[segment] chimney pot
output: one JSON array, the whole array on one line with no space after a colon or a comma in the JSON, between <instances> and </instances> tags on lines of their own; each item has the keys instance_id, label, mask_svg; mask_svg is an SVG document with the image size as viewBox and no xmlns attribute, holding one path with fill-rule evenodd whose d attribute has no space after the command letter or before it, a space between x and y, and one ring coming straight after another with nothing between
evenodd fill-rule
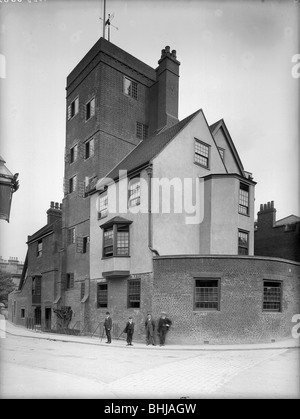
<instances>
[{"instance_id":1,"label":"chimney pot","mask_svg":"<svg viewBox=\"0 0 300 419\"><path fill-rule=\"evenodd\" d=\"M260 204L260 210L262 213L263 209L263 204Z\"/></svg>"},{"instance_id":2,"label":"chimney pot","mask_svg":"<svg viewBox=\"0 0 300 419\"><path fill-rule=\"evenodd\" d=\"M58 202L55 202L55 209L59 209L59 205Z\"/></svg>"},{"instance_id":3,"label":"chimney pot","mask_svg":"<svg viewBox=\"0 0 300 419\"><path fill-rule=\"evenodd\" d=\"M51 201L50 206L52 208L54 208L54 201Z\"/></svg>"},{"instance_id":4,"label":"chimney pot","mask_svg":"<svg viewBox=\"0 0 300 419\"><path fill-rule=\"evenodd\" d=\"M165 52L168 53L170 53L170 46L166 46L165 48Z\"/></svg>"},{"instance_id":5,"label":"chimney pot","mask_svg":"<svg viewBox=\"0 0 300 419\"><path fill-rule=\"evenodd\" d=\"M177 58L176 55L176 50L172 50L172 56L176 59Z\"/></svg>"}]
</instances>

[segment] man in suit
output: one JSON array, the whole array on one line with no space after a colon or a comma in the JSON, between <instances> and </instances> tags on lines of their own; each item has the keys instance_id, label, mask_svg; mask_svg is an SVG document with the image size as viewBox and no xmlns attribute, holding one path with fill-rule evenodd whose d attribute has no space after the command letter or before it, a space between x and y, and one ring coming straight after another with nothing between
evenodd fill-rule
<instances>
[{"instance_id":1,"label":"man in suit","mask_svg":"<svg viewBox=\"0 0 300 419\"><path fill-rule=\"evenodd\" d=\"M132 317L130 316L125 328L123 332L127 334L127 345L133 346L132 341L134 330L134 323Z\"/></svg>"},{"instance_id":2,"label":"man in suit","mask_svg":"<svg viewBox=\"0 0 300 419\"><path fill-rule=\"evenodd\" d=\"M106 312L106 315L104 323L104 327L106 334L107 338L107 342L105 342L111 344L111 338L112 320L109 312Z\"/></svg>"},{"instance_id":3,"label":"man in suit","mask_svg":"<svg viewBox=\"0 0 300 419\"><path fill-rule=\"evenodd\" d=\"M168 331L172 323L171 320L166 317L166 313L164 312L162 312L158 324L158 330L160 342L160 346L164 346L165 344L165 338Z\"/></svg>"},{"instance_id":4,"label":"man in suit","mask_svg":"<svg viewBox=\"0 0 300 419\"><path fill-rule=\"evenodd\" d=\"M147 316L147 318L145 322L146 336L146 344L149 345L151 341L152 343L152 345L155 346L154 336L155 324L150 313L148 313Z\"/></svg>"}]
</instances>

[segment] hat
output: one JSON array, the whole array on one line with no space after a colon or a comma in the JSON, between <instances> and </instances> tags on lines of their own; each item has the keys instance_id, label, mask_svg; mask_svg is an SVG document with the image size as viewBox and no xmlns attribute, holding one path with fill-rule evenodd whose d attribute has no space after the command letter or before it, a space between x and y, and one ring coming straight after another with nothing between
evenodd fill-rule
<instances>
[{"instance_id":1,"label":"hat","mask_svg":"<svg viewBox=\"0 0 300 419\"><path fill-rule=\"evenodd\" d=\"M166 312L164 311L162 311L161 314L166 314Z\"/></svg>"},{"instance_id":2,"label":"hat","mask_svg":"<svg viewBox=\"0 0 300 419\"><path fill-rule=\"evenodd\" d=\"M132 316L129 316L129 319L132 319Z\"/></svg>"},{"instance_id":3,"label":"hat","mask_svg":"<svg viewBox=\"0 0 300 419\"><path fill-rule=\"evenodd\" d=\"M107 311L106 314L107 315L111 314Z\"/></svg>"}]
</instances>

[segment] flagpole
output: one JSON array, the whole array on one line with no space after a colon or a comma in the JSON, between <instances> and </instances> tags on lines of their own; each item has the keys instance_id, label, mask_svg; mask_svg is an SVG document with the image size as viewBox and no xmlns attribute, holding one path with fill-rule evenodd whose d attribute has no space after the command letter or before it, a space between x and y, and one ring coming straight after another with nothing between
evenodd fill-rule
<instances>
[{"instance_id":1,"label":"flagpole","mask_svg":"<svg viewBox=\"0 0 300 419\"><path fill-rule=\"evenodd\" d=\"M106 18L106 0L104 0L104 9L103 24L103 37L105 40L105 34Z\"/></svg>"}]
</instances>

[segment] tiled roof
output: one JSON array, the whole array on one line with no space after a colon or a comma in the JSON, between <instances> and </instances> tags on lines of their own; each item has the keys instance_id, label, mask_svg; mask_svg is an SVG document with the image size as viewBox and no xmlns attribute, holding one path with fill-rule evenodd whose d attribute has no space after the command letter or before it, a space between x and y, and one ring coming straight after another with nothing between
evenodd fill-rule
<instances>
[{"instance_id":1,"label":"tiled roof","mask_svg":"<svg viewBox=\"0 0 300 419\"><path fill-rule=\"evenodd\" d=\"M129 173L135 169L141 167L153 159L156 155L160 153L165 146L197 115L201 111L199 110L192 114L176 124L147 139L142 141L116 166L105 176L114 180L118 178L120 170L125 170Z\"/></svg>"}]
</instances>

